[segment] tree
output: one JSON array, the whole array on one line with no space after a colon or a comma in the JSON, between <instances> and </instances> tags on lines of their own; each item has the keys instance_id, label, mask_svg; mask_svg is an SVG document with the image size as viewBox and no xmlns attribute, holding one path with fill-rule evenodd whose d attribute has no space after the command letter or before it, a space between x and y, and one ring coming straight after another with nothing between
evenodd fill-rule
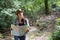
<instances>
[{"instance_id":1,"label":"tree","mask_svg":"<svg viewBox=\"0 0 60 40\"><path fill-rule=\"evenodd\" d=\"M48 15L49 13L48 2L48 0L44 0L45 8L45 14Z\"/></svg>"}]
</instances>

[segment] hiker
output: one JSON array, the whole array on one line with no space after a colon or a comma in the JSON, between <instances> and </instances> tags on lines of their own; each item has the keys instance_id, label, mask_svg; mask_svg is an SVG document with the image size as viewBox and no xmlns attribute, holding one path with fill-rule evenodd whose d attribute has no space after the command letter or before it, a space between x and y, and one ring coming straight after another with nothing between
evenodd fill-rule
<instances>
[{"instance_id":1,"label":"hiker","mask_svg":"<svg viewBox=\"0 0 60 40\"><path fill-rule=\"evenodd\" d=\"M28 19L24 17L23 12L20 8L19 11L18 9L16 13L17 17L13 23L17 28L17 24L18 26L22 26L27 25L28 28L27 29L25 34L18 34L19 30L17 33L14 29L13 33L14 31L14 40L25 40L26 38L26 33L30 32L29 31L29 23ZM20 33L23 32L25 31L21 31L20 29ZM18 30L19 29L17 29L17 30Z\"/></svg>"}]
</instances>

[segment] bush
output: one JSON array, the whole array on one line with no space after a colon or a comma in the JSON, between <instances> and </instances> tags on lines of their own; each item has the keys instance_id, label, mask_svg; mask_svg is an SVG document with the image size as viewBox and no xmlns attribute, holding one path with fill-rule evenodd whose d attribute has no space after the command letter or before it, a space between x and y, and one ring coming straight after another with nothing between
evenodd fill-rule
<instances>
[{"instance_id":1,"label":"bush","mask_svg":"<svg viewBox=\"0 0 60 40\"><path fill-rule=\"evenodd\" d=\"M56 40L60 40L60 18L57 18L56 21L56 28L52 35L52 38L49 39Z\"/></svg>"},{"instance_id":2,"label":"bush","mask_svg":"<svg viewBox=\"0 0 60 40\"><path fill-rule=\"evenodd\" d=\"M12 23L12 24L14 19L15 19L16 16L14 15L15 13L13 13L15 10L12 10L12 9L4 9L0 12L0 32L5 32L5 30L7 30L7 28L10 28ZM13 14L12 14L13 13Z\"/></svg>"}]
</instances>

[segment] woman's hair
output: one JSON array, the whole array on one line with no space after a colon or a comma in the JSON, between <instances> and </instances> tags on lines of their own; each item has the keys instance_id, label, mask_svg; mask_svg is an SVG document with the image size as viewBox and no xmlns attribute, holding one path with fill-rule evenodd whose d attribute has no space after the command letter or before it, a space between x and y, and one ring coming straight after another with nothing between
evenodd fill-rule
<instances>
[{"instance_id":1,"label":"woman's hair","mask_svg":"<svg viewBox=\"0 0 60 40\"><path fill-rule=\"evenodd\" d=\"M16 15L19 15L17 14L24 12L20 9L19 9L16 11Z\"/></svg>"}]
</instances>

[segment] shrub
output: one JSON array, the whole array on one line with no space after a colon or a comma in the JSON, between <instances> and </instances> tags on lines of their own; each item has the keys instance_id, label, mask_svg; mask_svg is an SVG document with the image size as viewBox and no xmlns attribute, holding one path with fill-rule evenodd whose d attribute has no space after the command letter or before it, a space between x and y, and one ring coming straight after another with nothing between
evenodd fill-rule
<instances>
[{"instance_id":1,"label":"shrub","mask_svg":"<svg viewBox=\"0 0 60 40\"><path fill-rule=\"evenodd\" d=\"M52 38L49 39L56 40L60 40L60 18L57 18L56 21L56 25L55 30L52 35Z\"/></svg>"}]
</instances>

